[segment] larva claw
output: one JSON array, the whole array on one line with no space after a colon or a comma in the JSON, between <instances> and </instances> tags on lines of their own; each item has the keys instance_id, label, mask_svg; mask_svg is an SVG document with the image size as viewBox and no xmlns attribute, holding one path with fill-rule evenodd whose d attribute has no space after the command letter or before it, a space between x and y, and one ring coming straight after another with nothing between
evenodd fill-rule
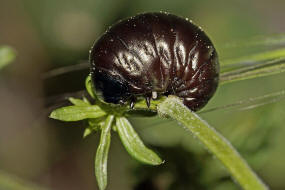
<instances>
[{"instance_id":1,"label":"larva claw","mask_svg":"<svg viewBox=\"0 0 285 190\"><path fill-rule=\"evenodd\" d=\"M150 106L150 101L151 99L148 95L146 98L146 102L148 109Z\"/></svg>"},{"instance_id":2,"label":"larva claw","mask_svg":"<svg viewBox=\"0 0 285 190\"><path fill-rule=\"evenodd\" d=\"M130 103L130 108L133 109L135 104L134 100L133 102L132 100Z\"/></svg>"}]
</instances>

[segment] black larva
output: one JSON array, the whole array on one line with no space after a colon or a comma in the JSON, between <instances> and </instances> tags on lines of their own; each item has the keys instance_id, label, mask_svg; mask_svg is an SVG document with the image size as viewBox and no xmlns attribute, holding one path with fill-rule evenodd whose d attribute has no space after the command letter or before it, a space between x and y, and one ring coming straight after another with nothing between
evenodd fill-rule
<instances>
[{"instance_id":1,"label":"black larva","mask_svg":"<svg viewBox=\"0 0 285 190\"><path fill-rule=\"evenodd\" d=\"M95 86L96 94L101 96L105 102L116 104L130 102L132 108L137 96L144 96L149 104L151 98L155 99L160 96L175 95L183 99L184 104L190 109L195 111L203 107L213 95L216 90L219 79L219 66L217 54L213 45L205 33L198 27L186 19L171 14L163 13L144 13L119 22L108 29L96 42L92 48L90 55L91 69L92 80Z\"/></svg>"}]
</instances>

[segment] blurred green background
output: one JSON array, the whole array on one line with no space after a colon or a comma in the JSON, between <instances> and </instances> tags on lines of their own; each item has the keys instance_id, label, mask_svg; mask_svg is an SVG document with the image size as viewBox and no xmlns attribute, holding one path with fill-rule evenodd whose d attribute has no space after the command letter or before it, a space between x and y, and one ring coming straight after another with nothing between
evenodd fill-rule
<instances>
[{"instance_id":1,"label":"blurred green background","mask_svg":"<svg viewBox=\"0 0 285 190\"><path fill-rule=\"evenodd\" d=\"M226 45L233 43L244 42L257 36L266 36L285 32L285 0L279 0L135 0L0 0L0 45L9 45L15 49L17 57L13 63L0 70L0 171L8 173L11 179L23 179L25 183L38 184L52 190L60 190L97 189L94 173L94 158L99 138L98 133L83 140L84 123L63 123L47 119L50 109L46 108L51 105L58 106L60 94L82 90L88 70L69 73L58 77L43 79L43 74L51 69L76 64L88 60L88 52L92 44L111 24L120 19L143 12L154 11L167 11L190 19L202 27L210 37L217 49L221 60L239 56L244 50L252 52L251 48L231 48ZM109 177L108 189L124 190L129 189L140 190L189 189L200 190L209 189L224 190L239 189L219 162L206 151L203 146L172 121L168 122L155 118L131 118L137 131L148 145L153 147L167 162L159 167L143 166L131 158L124 149L116 134L113 133L108 165ZM284 100L277 103L268 105L245 111L228 110L205 113L201 116L232 142L242 155L273 190L285 190L285 153ZM281 90L285 87L285 74L237 82L220 87L207 108L230 103L239 100ZM25 186L4 188L0 185L0 190L23 190ZM9 181L0 176L0 182Z\"/></svg>"}]
</instances>

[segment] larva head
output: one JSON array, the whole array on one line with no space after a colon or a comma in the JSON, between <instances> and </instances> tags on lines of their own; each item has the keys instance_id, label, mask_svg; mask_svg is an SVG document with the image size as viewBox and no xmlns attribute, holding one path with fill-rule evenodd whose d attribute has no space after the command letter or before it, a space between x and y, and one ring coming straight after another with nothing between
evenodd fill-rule
<instances>
[{"instance_id":1,"label":"larva head","mask_svg":"<svg viewBox=\"0 0 285 190\"><path fill-rule=\"evenodd\" d=\"M91 73L93 83L95 87L95 92L97 96L100 100L108 103L119 104L123 104L129 99L130 95L129 90L128 92L128 87L124 81L119 78L121 77L114 75L110 74L109 72L97 70L94 67L94 69Z\"/></svg>"}]
</instances>

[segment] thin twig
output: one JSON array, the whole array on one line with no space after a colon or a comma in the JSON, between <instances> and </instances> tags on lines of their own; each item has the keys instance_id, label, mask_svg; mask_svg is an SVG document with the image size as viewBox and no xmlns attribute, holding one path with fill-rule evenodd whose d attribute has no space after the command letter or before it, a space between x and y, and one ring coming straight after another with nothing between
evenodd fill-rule
<instances>
[{"instance_id":1,"label":"thin twig","mask_svg":"<svg viewBox=\"0 0 285 190\"><path fill-rule=\"evenodd\" d=\"M82 62L78 64L66 66L55 69L52 70L47 72L42 75L42 79L46 79L50 78L67 73L81 70L88 69L89 67L89 65L87 61L83 61L85 62Z\"/></svg>"},{"instance_id":2,"label":"thin twig","mask_svg":"<svg viewBox=\"0 0 285 190\"><path fill-rule=\"evenodd\" d=\"M229 104L224 105L215 107L200 111L199 114L202 114L219 110L223 110L233 108L240 106L244 106L239 109L240 110L244 110L251 109L268 104L276 102L282 100L285 96L285 90L283 90L281 91L272 93L250 98L243 100L236 101L235 103ZM262 101L262 103L257 103L257 101ZM269 98L275 98L273 99L265 100ZM251 105L248 104L253 104Z\"/></svg>"},{"instance_id":3,"label":"thin twig","mask_svg":"<svg viewBox=\"0 0 285 190\"><path fill-rule=\"evenodd\" d=\"M280 58L280 59L271 60L261 64L256 64L252 66L250 66L232 71L222 73L220 77L220 83L223 84L240 80L251 79L249 78L254 78L271 75L278 73L284 72L285 71L284 66L285 68L285 60L284 58Z\"/></svg>"}]
</instances>

